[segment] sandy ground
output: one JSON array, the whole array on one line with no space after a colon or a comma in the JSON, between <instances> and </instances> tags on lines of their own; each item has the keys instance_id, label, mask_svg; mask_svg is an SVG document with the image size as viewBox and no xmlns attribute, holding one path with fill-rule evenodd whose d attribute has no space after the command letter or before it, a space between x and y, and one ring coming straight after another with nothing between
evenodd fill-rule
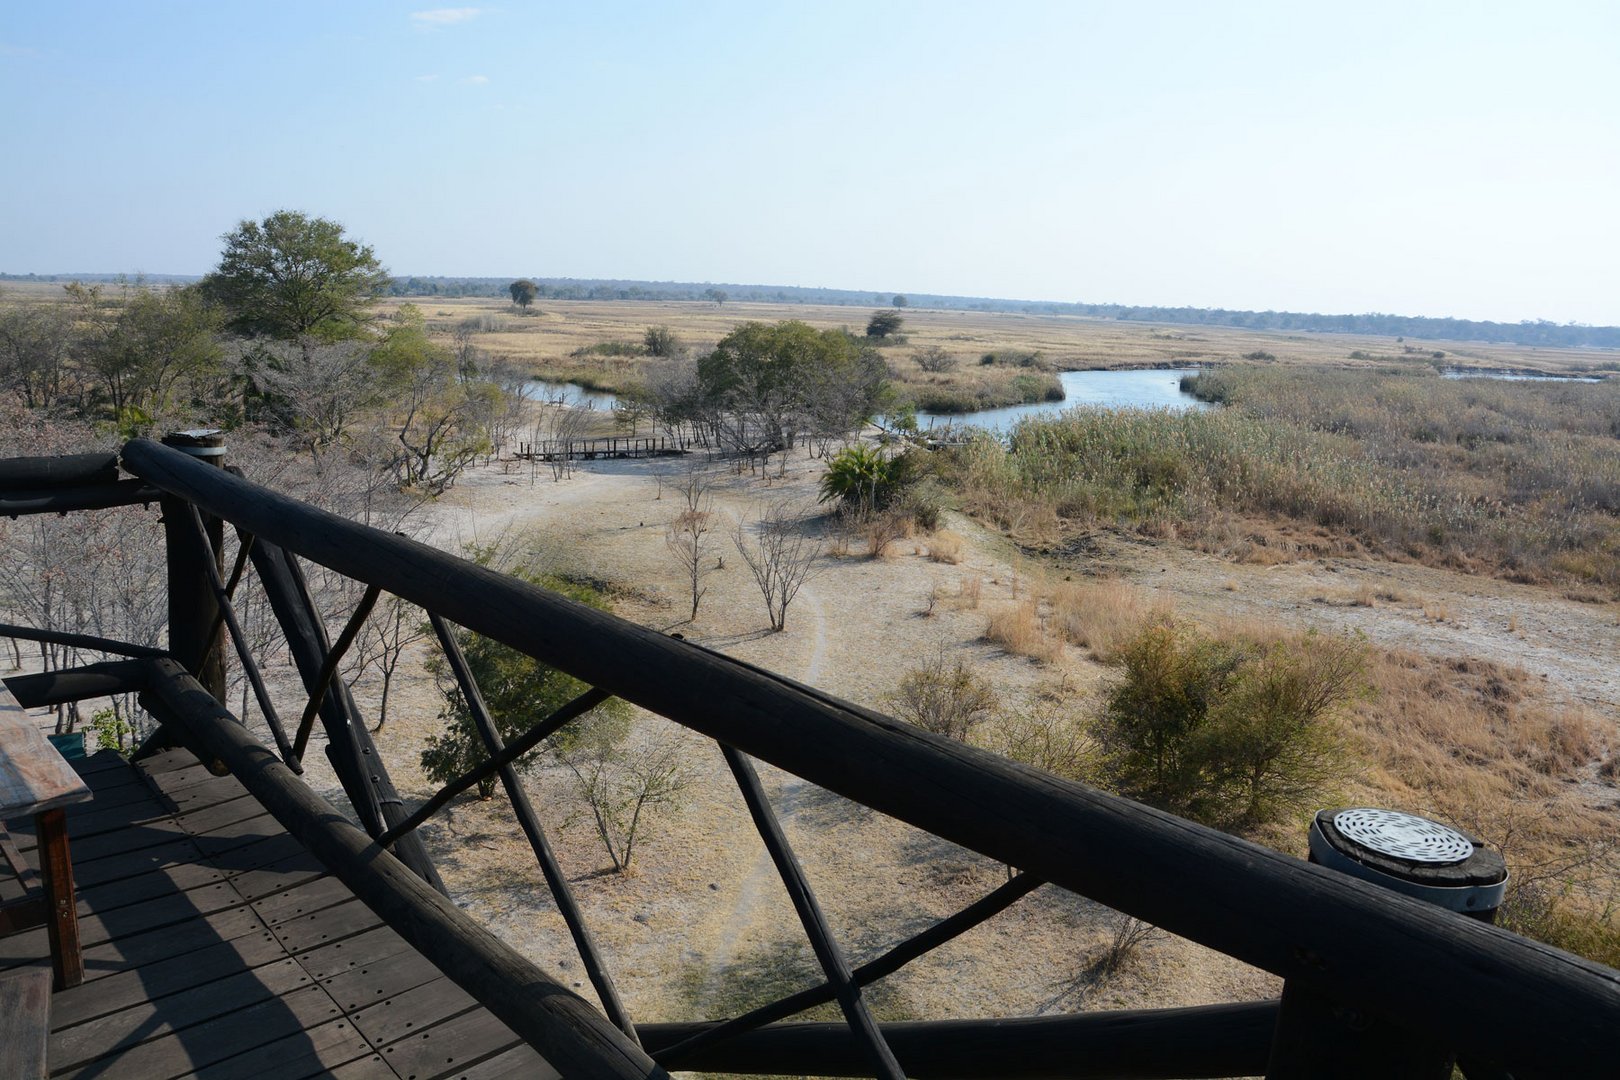
<instances>
[{"instance_id":1,"label":"sandy ground","mask_svg":"<svg viewBox=\"0 0 1620 1080\"><path fill-rule=\"evenodd\" d=\"M938 652L968 660L1010 701L1061 675L1084 703L1103 671L1071 648L1051 666L1008 655L982 640L989 613L1027 594L1032 567L1006 542L953 515L948 525L967 539L966 559L956 566L928 560L925 540L896 542L885 558L827 557L789 611L786 630L773 634L749 571L723 534L697 621L684 622L690 601L663 532L682 504L654 470L679 471L674 463L620 462L588 464L566 481L499 464L476 469L432 508L435 543L452 550L518 535L559 565L618 585L620 613L879 709L905 672ZM716 748L693 736L688 749L696 779L681 809L654 818L630 873L615 875L558 769L537 769L527 781L628 1006L638 1021L724 1015L819 980L793 910ZM1424 567L1329 557L1256 567L1162 543L1102 537L1073 568L1121 575L1199 618L1276 621L1292 627L1358 628L1374 640L1447 656L1477 656L1529 669L1557 696L1588 707L1613 731L1620 691L1614 666L1620 629L1615 606L1577 603L1550 591ZM1276 994L1278 980L1187 942L1158 934L1134 964L1102 981L1083 974L1117 923L1113 912L1050 887L881 984L871 998L880 1017L999 1016L1083 1008L1190 1005ZM1002 883L1006 869L767 767L765 784L841 941L857 964ZM592 996L570 941L505 804L499 799L455 803L424 831L457 901L524 953ZM438 727L440 700L417 660L379 743L408 802L432 791L416 764L423 742ZM727 462L701 463L723 519L750 521L765 503L786 498L811 512L820 463L800 455L781 478L738 475ZM962 603L963 583L978 581L979 605ZM1355 604L1368 585L1394 599ZM637 737L649 737L663 720L642 716Z\"/></svg>"}]
</instances>

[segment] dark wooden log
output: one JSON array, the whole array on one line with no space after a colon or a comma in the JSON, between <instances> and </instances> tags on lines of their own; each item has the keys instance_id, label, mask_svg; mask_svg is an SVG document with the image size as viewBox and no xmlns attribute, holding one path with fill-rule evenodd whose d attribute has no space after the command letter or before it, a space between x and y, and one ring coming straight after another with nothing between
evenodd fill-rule
<instances>
[{"instance_id":1,"label":"dark wooden log","mask_svg":"<svg viewBox=\"0 0 1620 1080\"><path fill-rule=\"evenodd\" d=\"M1166 1080L1170 1078L1255 1076L1263 1069L1278 1003L1272 1001L1189 1008L995 1020L885 1023L879 1028L909 1076L921 1080L1060 1080ZM726 1073L855 1076L872 1075L862 1048L844 1025L833 1023L775 1024L705 1050L680 1068ZM698 1023L642 1024L642 1041L655 1056L713 1025Z\"/></svg>"},{"instance_id":2,"label":"dark wooden log","mask_svg":"<svg viewBox=\"0 0 1620 1080\"><path fill-rule=\"evenodd\" d=\"M105 485L89 485L52 490L0 489L0 515L11 517L47 513L63 513L149 503L159 500L160 494L156 488L140 480L125 480Z\"/></svg>"},{"instance_id":3,"label":"dark wooden log","mask_svg":"<svg viewBox=\"0 0 1620 1080\"><path fill-rule=\"evenodd\" d=\"M665 1072L586 1002L497 939L364 834L330 804L316 795L172 660L152 660L151 694L162 698L176 717L209 751L228 763L232 772L274 818L327 866L370 910L568 1077L664 1077Z\"/></svg>"},{"instance_id":4,"label":"dark wooden log","mask_svg":"<svg viewBox=\"0 0 1620 1080\"><path fill-rule=\"evenodd\" d=\"M885 1080L903 1080L904 1074L890 1047L886 1044L866 1006L844 956L835 939L811 887L767 799L752 763L738 750L722 745L721 750L738 784L755 825L775 865L797 913L817 959L833 989L849 1029L866 1052L868 1067Z\"/></svg>"},{"instance_id":5,"label":"dark wooden log","mask_svg":"<svg viewBox=\"0 0 1620 1080\"><path fill-rule=\"evenodd\" d=\"M217 617L229 628L231 640L264 719L283 758L295 772L302 773L302 767L290 744L284 727L266 686L256 660L251 653L248 641L235 614L230 593L218 567L212 561L204 561L203 566L216 602ZM205 524L201 514L194 505L187 505L194 530L200 544L206 542ZM243 564L239 558L236 568L238 572ZM217 626L210 633L218 633Z\"/></svg>"},{"instance_id":6,"label":"dark wooden log","mask_svg":"<svg viewBox=\"0 0 1620 1080\"><path fill-rule=\"evenodd\" d=\"M191 509L185 499L166 494L160 501L165 532L168 581L169 651L215 696L223 701L227 688L223 634L217 629L221 616L208 573L210 565L223 577L223 522L213 515L204 520L204 536L199 538L190 522ZM193 450L223 450L223 434L187 432L165 436L165 445ZM208 461L216 468L223 463L222 455L210 455Z\"/></svg>"},{"instance_id":7,"label":"dark wooden log","mask_svg":"<svg viewBox=\"0 0 1620 1080\"><path fill-rule=\"evenodd\" d=\"M318 713L344 656L357 638L382 591L375 586L369 586L365 591L360 602L341 632L335 645L328 651L297 727L293 746L295 757L302 758L307 748L307 742Z\"/></svg>"},{"instance_id":8,"label":"dark wooden log","mask_svg":"<svg viewBox=\"0 0 1620 1080\"><path fill-rule=\"evenodd\" d=\"M981 899L899 944L881 956L855 969L852 975L855 985L864 987L898 970L908 963L989 919L1041 885L1042 881L1027 874L1021 874ZM706 1026L687 1042L674 1045L655 1055L662 1065L675 1068L702 1048L764 1026L835 999L836 991L831 983L825 982L720 1023Z\"/></svg>"},{"instance_id":9,"label":"dark wooden log","mask_svg":"<svg viewBox=\"0 0 1620 1080\"><path fill-rule=\"evenodd\" d=\"M514 813L529 842L550 891L565 921L578 953L609 1020L632 1040L637 1040L635 1027L597 948L571 889L514 767L510 763L499 766L499 775ZM430 621L487 752L492 756L504 749L504 744L464 655L444 619L430 614Z\"/></svg>"},{"instance_id":10,"label":"dark wooden log","mask_svg":"<svg viewBox=\"0 0 1620 1080\"><path fill-rule=\"evenodd\" d=\"M1614 1051L1608 1032L1620 1029L1620 973L1557 950L1338 875L1266 848L926 732L721 655L678 641L401 537L366 528L190 462L147 440L127 445L123 461L137 474L343 573L374 584L673 720L894 817L1266 970L1350 998L1387 1017L1417 1017L1466 1052L1501 1061L1518 1076L1583 1076ZM1457 979L1465 978L1470 992L1457 995Z\"/></svg>"},{"instance_id":11,"label":"dark wooden log","mask_svg":"<svg viewBox=\"0 0 1620 1080\"><path fill-rule=\"evenodd\" d=\"M4 637L62 645L74 648L99 651L121 656L151 658L168 654L162 649L113 640L93 635L64 632L10 624L0 624L0 637Z\"/></svg>"},{"instance_id":12,"label":"dark wooden log","mask_svg":"<svg viewBox=\"0 0 1620 1080\"><path fill-rule=\"evenodd\" d=\"M116 454L80 454L45 457L24 457L0 459L0 491L47 489L93 485L110 485L118 481L118 458Z\"/></svg>"},{"instance_id":13,"label":"dark wooden log","mask_svg":"<svg viewBox=\"0 0 1620 1080\"><path fill-rule=\"evenodd\" d=\"M342 680L337 680L323 696L319 711L327 737L326 753L365 830L375 836L404 820L406 816L383 759L376 750L363 718ZM250 557L307 691L313 693L330 649L325 629L294 556L257 533ZM440 892L445 892L443 883L420 837L406 834L393 847L394 854Z\"/></svg>"},{"instance_id":14,"label":"dark wooden log","mask_svg":"<svg viewBox=\"0 0 1620 1080\"><path fill-rule=\"evenodd\" d=\"M431 818L435 813L454 798L532 750L567 724L607 700L611 695L603 691L592 689L574 699L472 770L447 784L407 817L392 826L377 839L381 846L389 847Z\"/></svg>"}]
</instances>

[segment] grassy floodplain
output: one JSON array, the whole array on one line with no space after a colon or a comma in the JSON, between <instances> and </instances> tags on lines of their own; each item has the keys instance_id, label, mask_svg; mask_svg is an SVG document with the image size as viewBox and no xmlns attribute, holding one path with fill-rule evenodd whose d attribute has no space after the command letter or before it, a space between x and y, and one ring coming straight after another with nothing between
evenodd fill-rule
<instances>
[{"instance_id":1,"label":"grassy floodplain","mask_svg":"<svg viewBox=\"0 0 1620 1080\"><path fill-rule=\"evenodd\" d=\"M900 396L928 412L955 412L1049 399L1059 371L1114 368L1216 366L1244 363L1246 357L1265 355L1277 366L1328 365L1360 370L1438 362L1460 366L1569 374L1620 370L1620 354L1473 343L1400 341L1351 335L1264 332L1211 327L1163 326L1062 316L904 308L900 340L879 346ZM462 326L471 332L478 347L549 378L614 392L631 389L660 358L647 356L641 344L648 327L667 326L692 355L703 354L741 322L798 319L818 329L842 328L861 335L874 308L797 304L539 300L526 312L492 298L419 298L389 300L389 306L412 302L425 313L430 330L447 338ZM925 371L917 358L933 347L957 361L953 370Z\"/></svg>"},{"instance_id":2,"label":"grassy floodplain","mask_svg":"<svg viewBox=\"0 0 1620 1080\"><path fill-rule=\"evenodd\" d=\"M1220 369L1189 380L1191 390L1225 408L1186 413L1086 410L1022 423L1005 446L988 439L960 452L954 475L969 507L1032 540L1048 542L1067 527L1101 522L1221 544L1243 519L1328 527L1351 549L1362 545L1375 553L1503 574L1517 580L1574 582L1613 591L1620 585L1620 380L1580 383L1443 379L1430 368L1356 370L1246 365Z\"/></svg>"}]
</instances>

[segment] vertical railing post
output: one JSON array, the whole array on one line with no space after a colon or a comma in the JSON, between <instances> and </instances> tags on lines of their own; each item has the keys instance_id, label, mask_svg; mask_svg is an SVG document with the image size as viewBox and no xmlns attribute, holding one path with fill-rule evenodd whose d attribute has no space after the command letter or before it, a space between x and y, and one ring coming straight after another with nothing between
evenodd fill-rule
<instances>
[{"instance_id":1,"label":"vertical railing post","mask_svg":"<svg viewBox=\"0 0 1620 1080\"><path fill-rule=\"evenodd\" d=\"M198 538L185 500L165 494L160 501L165 532L168 581L169 652L221 703L226 696L226 660L219 608L212 587L207 562L212 561L219 577L223 577L223 523L213 515L202 514L207 545ZM170 433L162 438L164 444L216 467L223 467L226 452L223 433L213 428Z\"/></svg>"},{"instance_id":2,"label":"vertical railing post","mask_svg":"<svg viewBox=\"0 0 1620 1080\"><path fill-rule=\"evenodd\" d=\"M1410 814L1366 808L1319 811L1310 828L1310 861L1402 894L1484 921L1493 921L1505 891L1507 875L1502 857L1456 829ZM1425 1016L1413 1015L1408 1026L1374 1014L1353 1001L1332 999L1291 978L1285 982L1266 1080L1331 1080L1376 1077L1392 1080L1450 1080L1459 1048L1435 1041L1425 1031Z\"/></svg>"}]
</instances>

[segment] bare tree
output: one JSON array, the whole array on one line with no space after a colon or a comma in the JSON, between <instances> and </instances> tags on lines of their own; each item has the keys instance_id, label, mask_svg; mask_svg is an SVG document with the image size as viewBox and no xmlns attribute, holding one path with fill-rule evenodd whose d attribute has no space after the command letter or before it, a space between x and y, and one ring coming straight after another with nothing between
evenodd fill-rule
<instances>
[{"instance_id":1,"label":"bare tree","mask_svg":"<svg viewBox=\"0 0 1620 1080\"><path fill-rule=\"evenodd\" d=\"M712 498L707 480L696 468L690 468L675 486L683 500L683 507L676 517L666 528L666 544L680 565L690 585L691 605L690 621L695 621L704 591L703 580L716 568L711 566L713 521Z\"/></svg>"},{"instance_id":2,"label":"bare tree","mask_svg":"<svg viewBox=\"0 0 1620 1080\"><path fill-rule=\"evenodd\" d=\"M555 749L555 755L569 771L577 792L586 803L594 829L611 860L613 872L628 870L647 821L647 812L657 807L677 805L694 780L685 730L665 722L656 732L641 738L585 738Z\"/></svg>"},{"instance_id":3,"label":"bare tree","mask_svg":"<svg viewBox=\"0 0 1620 1080\"><path fill-rule=\"evenodd\" d=\"M387 722L392 684L407 651L417 642L429 636L429 627L424 616L416 606L392 594L386 594L366 623L352 653L353 661L347 680L351 686L371 671L375 671L381 683L377 708L377 720L373 733L383 732Z\"/></svg>"},{"instance_id":4,"label":"bare tree","mask_svg":"<svg viewBox=\"0 0 1620 1080\"><path fill-rule=\"evenodd\" d=\"M360 411L378 402L379 381L369 359L369 349L359 342L321 343L307 339L297 342L278 342L255 346L243 357L250 362L252 378L270 398L281 424L318 460L326 450L341 444Z\"/></svg>"},{"instance_id":5,"label":"bare tree","mask_svg":"<svg viewBox=\"0 0 1620 1080\"><path fill-rule=\"evenodd\" d=\"M733 536L735 545L749 567L766 603L773 632L784 629L787 609L815 568L822 549L820 540L807 534L801 516L793 514L788 502L777 502L770 505L755 523L752 533L740 522Z\"/></svg>"}]
</instances>

